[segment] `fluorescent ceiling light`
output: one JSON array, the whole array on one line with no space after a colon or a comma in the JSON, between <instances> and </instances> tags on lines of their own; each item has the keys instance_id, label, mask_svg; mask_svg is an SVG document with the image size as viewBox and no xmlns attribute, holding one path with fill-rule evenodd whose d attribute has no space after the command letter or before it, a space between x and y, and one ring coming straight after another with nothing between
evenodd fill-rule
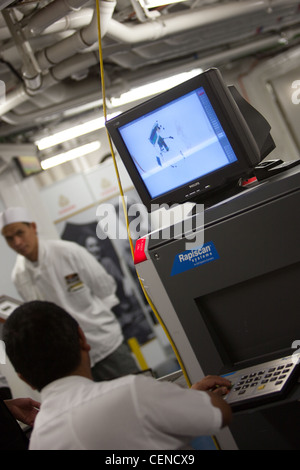
<instances>
[{"instance_id":1,"label":"fluorescent ceiling light","mask_svg":"<svg viewBox=\"0 0 300 470\"><path fill-rule=\"evenodd\" d=\"M82 124L75 126L59 132L36 141L35 144L38 146L39 150L43 150L72 139L87 134L105 127L105 117L101 117L86 122ZM108 119L112 118L120 114L120 112L117 112L112 115L107 117Z\"/></svg>"},{"instance_id":2,"label":"fluorescent ceiling light","mask_svg":"<svg viewBox=\"0 0 300 470\"><path fill-rule=\"evenodd\" d=\"M67 109L63 112L63 115L66 117L77 115L80 113L82 113L103 105L103 100L98 99L100 100L91 101L73 108Z\"/></svg>"},{"instance_id":3,"label":"fluorescent ceiling light","mask_svg":"<svg viewBox=\"0 0 300 470\"><path fill-rule=\"evenodd\" d=\"M117 107L126 104L160 93L178 85L200 74L204 70L200 69L195 69L189 72L185 72L163 79L132 89L129 91L121 94L119 98L111 98L110 100L112 107Z\"/></svg>"},{"instance_id":4,"label":"fluorescent ceiling light","mask_svg":"<svg viewBox=\"0 0 300 470\"><path fill-rule=\"evenodd\" d=\"M91 153L99 149L101 145L100 141L95 141L88 144L82 145L84 146L77 147L71 150L54 156L46 159L41 162L41 165L44 170L48 169L66 162L74 159Z\"/></svg>"},{"instance_id":5,"label":"fluorescent ceiling light","mask_svg":"<svg viewBox=\"0 0 300 470\"><path fill-rule=\"evenodd\" d=\"M160 6L164 6L164 5L182 2L188 0L139 0L139 4L140 3L142 7L150 8L154 8Z\"/></svg>"}]
</instances>

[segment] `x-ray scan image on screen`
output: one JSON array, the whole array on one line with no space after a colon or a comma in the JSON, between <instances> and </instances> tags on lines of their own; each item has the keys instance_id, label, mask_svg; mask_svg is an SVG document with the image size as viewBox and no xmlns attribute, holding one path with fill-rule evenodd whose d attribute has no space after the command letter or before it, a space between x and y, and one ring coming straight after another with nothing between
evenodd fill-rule
<instances>
[{"instance_id":1,"label":"x-ray scan image on screen","mask_svg":"<svg viewBox=\"0 0 300 470\"><path fill-rule=\"evenodd\" d=\"M152 197L157 196L193 180L196 176L202 176L235 161L236 157L223 129L213 109L203 88L202 87L120 128L120 133L148 190Z\"/></svg>"}]
</instances>

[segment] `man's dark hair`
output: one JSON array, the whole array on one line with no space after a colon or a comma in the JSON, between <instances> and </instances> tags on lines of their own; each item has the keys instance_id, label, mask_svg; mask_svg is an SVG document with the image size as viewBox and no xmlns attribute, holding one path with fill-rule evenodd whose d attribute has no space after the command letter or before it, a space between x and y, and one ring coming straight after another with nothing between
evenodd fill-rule
<instances>
[{"instance_id":1,"label":"man's dark hair","mask_svg":"<svg viewBox=\"0 0 300 470\"><path fill-rule=\"evenodd\" d=\"M48 384L55 380L71 374L80 363L80 350L78 324L65 310L53 303L44 301L31 301L16 308L6 321L3 328L3 339L5 343L7 354L16 371L22 375L35 389L40 390Z\"/></svg>"}]
</instances>

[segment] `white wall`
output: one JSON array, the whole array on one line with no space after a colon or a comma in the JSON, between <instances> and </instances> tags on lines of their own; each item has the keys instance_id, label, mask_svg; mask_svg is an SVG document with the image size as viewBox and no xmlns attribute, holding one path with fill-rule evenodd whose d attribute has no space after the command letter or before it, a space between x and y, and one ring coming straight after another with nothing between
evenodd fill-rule
<instances>
[{"instance_id":1,"label":"white wall","mask_svg":"<svg viewBox=\"0 0 300 470\"><path fill-rule=\"evenodd\" d=\"M300 112L300 104L293 103L292 96L295 91L292 87L295 80L300 80L300 47L298 46L280 54L275 57L259 61L255 58L249 58L227 67L224 67L223 74L228 84L234 84L248 101L267 119L271 126L271 134L276 144L276 148L272 153L270 158L280 158L284 161L298 159L300 156L300 122L299 118Z\"/></svg>"}]
</instances>

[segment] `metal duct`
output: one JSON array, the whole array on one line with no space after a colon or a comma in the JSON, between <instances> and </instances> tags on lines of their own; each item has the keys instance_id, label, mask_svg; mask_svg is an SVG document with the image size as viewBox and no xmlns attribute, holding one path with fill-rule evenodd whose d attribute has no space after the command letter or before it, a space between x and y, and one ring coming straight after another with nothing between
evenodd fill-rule
<instances>
[{"instance_id":1,"label":"metal duct","mask_svg":"<svg viewBox=\"0 0 300 470\"><path fill-rule=\"evenodd\" d=\"M3 0L1 1L0 10L2 10L11 4L14 3L15 0Z\"/></svg>"},{"instance_id":2,"label":"metal duct","mask_svg":"<svg viewBox=\"0 0 300 470\"><path fill-rule=\"evenodd\" d=\"M107 36L123 43L128 44L140 43L153 40L198 28L203 28L214 25L226 20L233 20L237 22L239 17L257 13L267 13L270 4L273 8L280 6L299 6L299 0L272 0L271 4L268 0L246 0L241 2L222 3L218 5L213 5L202 8L183 11L177 14L163 15L155 20L133 26L120 23L111 18L112 13L111 8L115 3L104 1L100 1L100 8L109 10L108 20L106 22L106 27L102 26L102 21L106 15L101 13L101 30L104 36L107 26ZM7 96L6 103L0 107L1 116L28 99L29 94L33 96L56 84L68 71L76 72L76 61L78 57L78 68L84 55L75 53L84 51L97 41L98 37L95 13L90 25L84 28L60 42L48 47L42 52L37 55L39 65L42 70L42 86L38 88L29 90L22 87ZM70 71L65 61L73 56L75 56L70 64ZM51 5L57 2L65 3L61 0L55 0ZM42 28L46 27L44 22ZM94 62L94 56L91 61ZM48 68L49 72L45 73Z\"/></svg>"},{"instance_id":3,"label":"metal duct","mask_svg":"<svg viewBox=\"0 0 300 470\"><path fill-rule=\"evenodd\" d=\"M41 34L46 28L67 15L70 11L74 10L76 11L82 8L89 0L54 0L54 1L36 13L27 25L27 29L32 36L36 36Z\"/></svg>"},{"instance_id":4,"label":"metal duct","mask_svg":"<svg viewBox=\"0 0 300 470\"><path fill-rule=\"evenodd\" d=\"M182 72L199 66L204 68L225 63L231 60L266 48L275 46L280 39L280 35L276 35L269 38L263 39L246 44L242 46L234 47L223 52L211 54L197 58L191 61L182 61L181 65L177 65L174 69L164 69L164 73L173 74ZM12 113L5 114L2 119L9 124L18 126L30 122L36 122L48 114L58 112L62 112L65 106L66 102L62 102L45 110L32 111L19 115ZM71 58L67 63L58 65L52 69L56 69L57 79L63 79L67 72L71 72L72 62L74 66L77 62ZM82 97L86 92L88 87L93 88L91 81L88 86L83 81L78 87L74 93L74 102L68 101L68 105L72 107L76 105L76 100L81 102L82 98L79 97L82 88ZM157 66L152 68L152 76L154 80L161 78L161 66ZM133 88L141 84L139 80L131 79L127 78L127 86ZM99 98L99 91L96 91L93 95L82 99L85 104L89 99L92 101ZM89 54L84 54L84 58L89 59L91 62L96 60L95 55ZM291 36L299 33L299 29L290 31ZM5 135L9 129L4 129L0 135ZM120 93L122 89L115 89L116 94ZM53 86L53 93L55 92L56 86ZM63 65L67 66L67 71L66 69Z\"/></svg>"},{"instance_id":5,"label":"metal duct","mask_svg":"<svg viewBox=\"0 0 300 470\"><path fill-rule=\"evenodd\" d=\"M112 19L107 30L107 35L113 39L124 43L135 44L147 41L156 40L166 36L205 26L230 19L236 18L257 12L263 11L267 12L271 4L272 8L283 4L282 0L272 0L272 4L265 0L249 0L241 2L234 2L206 8L198 9L200 10L193 9L187 12L182 12L166 16L162 16L155 20L134 26L129 26L118 22ZM283 3L290 5L299 5L299 0L292 0Z\"/></svg>"},{"instance_id":6,"label":"metal duct","mask_svg":"<svg viewBox=\"0 0 300 470\"><path fill-rule=\"evenodd\" d=\"M57 77L62 74L59 65L49 73L42 73L50 67L52 67L55 63L59 64L73 56L78 52L88 48L91 45L95 43L98 39L97 21L96 8L90 25L75 33L71 36L52 46L43 51L43 53L37 55L37 61L42 71L40 75L41 83L37 82L36 89L32 86L29 88L22 84L15 90L8 95L5 102L0 107L0 115L3 115L18 105L26 101L29 97L42 92L47 88L51 87L57 83ZM101 31L104 35L107 28L107 24L110 20L114 10L116 3L115 1L100 1ZM77 70L82 69L82 58L79 54L77 57L77 69L75 64L76 58L72 60L70 74ZM85 63L95 64L95 55L91 53ZM64 77L69 76L65 73L69 70L65 61L64 63ZM52 61L47 59L46 54L52 55Z\"/></svg>"},{"instance_id":7,"label":"metal duct","mask_svg":"<svg viewBox=\"0 0 300 470\"><path fill-rule=\"evenodd\" d=\"M97 20L97 13L95 8L93 17L91 23L87 26L78 31L71 36L45 49L36 55L37 61L43 70L47 69L63 61L76 53L84 50L96 43L98 39ZM100 4L101 30L102 37L105 35L114 10L116 5L116 1L101 1Z\"/></svg>"}]
</instances>

